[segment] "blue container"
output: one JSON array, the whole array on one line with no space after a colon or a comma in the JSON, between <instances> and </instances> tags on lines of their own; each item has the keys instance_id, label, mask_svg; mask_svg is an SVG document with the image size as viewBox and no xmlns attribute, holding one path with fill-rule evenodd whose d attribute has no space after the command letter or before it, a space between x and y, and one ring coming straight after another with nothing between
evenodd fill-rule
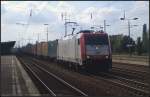
<instances>
[{"instance_id":1,"label":"blue container","mask_svg":"<svg viewBox=\"0 0 150 97\"><path fill-rule=\"evenodd\" d=\"M57 56L57 50L58 40L53 40L55 41L49 41L48 44L48 57L53 58L51 59L55 59Z\"/></svg>"}]
</instances>

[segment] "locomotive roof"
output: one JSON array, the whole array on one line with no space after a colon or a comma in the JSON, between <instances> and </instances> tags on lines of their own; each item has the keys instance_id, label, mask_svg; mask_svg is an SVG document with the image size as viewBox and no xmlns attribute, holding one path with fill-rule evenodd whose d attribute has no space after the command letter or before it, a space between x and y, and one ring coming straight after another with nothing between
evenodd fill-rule
<instances>
[{"instance_id":1,"label":"locomotive roof","mask_svg":"<svg viewBox=\"0 0 150 97\"><path fill-rule=\"evenodd\" d=\"M95 34L107 35L107 33L103 32L98 32L100 31L94 32L93 33L92 30L84 30L85 31L86 32L87 31L91 31L90 33L76 33L76 34L65 36L67 37L63 37L60 39L65 40L74 38L78 39L79 38L84 34L86 35ZM81 31L79 32L82 32L83 30Z\"/></svg>"},{"instance_id":2,"label":"locomotive roof","mask_svg":"<svg viewBox=\"0 0 150 97\"><path fill-rule=\"evenodd\" d=\"M76 34L81 33L93 33L95 31L93 30L81 30Z\"/></svg>"}]
</instances>

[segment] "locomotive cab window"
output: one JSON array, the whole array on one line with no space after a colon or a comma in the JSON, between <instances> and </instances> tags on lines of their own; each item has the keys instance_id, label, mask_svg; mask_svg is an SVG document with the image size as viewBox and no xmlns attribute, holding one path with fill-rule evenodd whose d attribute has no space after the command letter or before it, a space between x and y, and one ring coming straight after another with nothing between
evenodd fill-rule
<instances>
[{"instance_id":1,"label":"locomotive cab window","mask_svg":"<svg viewBox=\"0 0 150 97\"><path fill-rule=\"evenodd\" d=\"M86 44L89 45L108 45L108 36L100 36L96 35L98 36L86 36Z\"/></svg>"}]
</instances>

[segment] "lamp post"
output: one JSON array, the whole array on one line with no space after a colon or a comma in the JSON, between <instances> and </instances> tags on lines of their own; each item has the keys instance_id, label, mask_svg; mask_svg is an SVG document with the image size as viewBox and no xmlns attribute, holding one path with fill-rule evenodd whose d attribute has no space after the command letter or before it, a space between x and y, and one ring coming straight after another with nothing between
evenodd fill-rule
<instances>
[{"instance_id":1,"label":"lamp post","mask_svg":"<svg viewBox=\"0 0 150 97\"><path fill-rule=\"evenodd\" d=\"M124 14L124 18L120 18L120 20L127 20L128 22L128 27L129 39L129 47L128 45L129 49L130 57L131 55L131 51L130 38L130 32L131 24L130 21L133 20L137 20L139 18L135 18L137 17L131 19L127 18L125 18L125 11ZM136 25L131 25L133 26L138 26Z\"/></svg>"},{"instance_id":2,"label":"lamp post","mask_svg":"<svg viewBox=\"0 0 150 97\"><path fill-rule=\"evenodd\" d=\"M48 25L50 24L43 24L47 26L47 35L46 33L47 37L47 43L48 41Z\"/></svg>"},{"instance_id":3,"label":"lamp post","mask_svg":"<svg viewBox=\"0 0 150 97\"><path fill-rule=\"evenodd\" d=\"M39 33L37 33L37 42L39 42Z\"/></svg>"}]
</instances>

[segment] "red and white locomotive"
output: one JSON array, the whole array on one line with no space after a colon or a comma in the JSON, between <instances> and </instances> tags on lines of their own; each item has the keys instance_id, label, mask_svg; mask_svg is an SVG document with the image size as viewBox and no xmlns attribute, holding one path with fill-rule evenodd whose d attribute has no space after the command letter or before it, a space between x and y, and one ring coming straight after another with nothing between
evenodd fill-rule
<instances>
[{"instance_id":1,"label":"red and white locomotive","mask_svg":"<svg viewBox=\"0 0 150 97\"><path fill-rule=\"evenodd\" d=\"M107 33L101 32L95 32L91 30L82 30L78 33L73 35L67 36L63 38L58 40L57 51L57 60L60 61L67 62L67 63L75 65L77 67L82 67L87 69L96 71L107 70L111 69L112 65L112 59L110 43L109 37Z\"/></svg>"}]
</instances>

